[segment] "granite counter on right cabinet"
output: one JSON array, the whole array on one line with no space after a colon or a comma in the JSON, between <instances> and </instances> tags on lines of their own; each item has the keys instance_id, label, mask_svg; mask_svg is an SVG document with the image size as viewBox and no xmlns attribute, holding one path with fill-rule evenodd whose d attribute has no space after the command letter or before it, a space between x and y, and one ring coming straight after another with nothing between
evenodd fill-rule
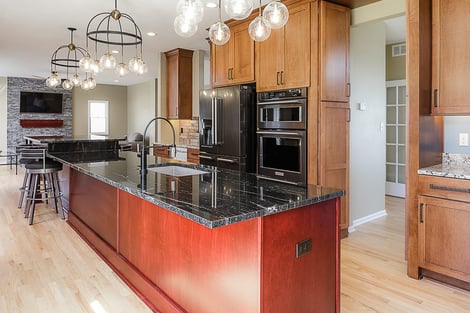
<instances>
[{"instance_id":1,"label":"granite counter on right cabinet","mask_svg":"<svg viewBox=\"0 0 470 313\"><path fill-rule=\"evenodd\" d=\"M441 164L436 165L418 170L419 177L418 200L418 261L422 276L428 276L470 290L470 173L470 155L444 153Z\"/></svg>"}]
</instances>

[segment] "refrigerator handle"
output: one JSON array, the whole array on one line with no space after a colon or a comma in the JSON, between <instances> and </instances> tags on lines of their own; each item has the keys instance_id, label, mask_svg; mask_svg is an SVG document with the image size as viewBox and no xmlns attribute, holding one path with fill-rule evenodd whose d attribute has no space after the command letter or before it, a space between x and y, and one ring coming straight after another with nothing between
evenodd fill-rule
<instances>
[{"instance_id":1,"label":"refrigerator handle","mask_svg":"<svg viewBox=\"0 0 470 313\"><path fill-rule=\"evenodd\" d=\"M216 118L214 112L215 114L215 104L216 98L212 97L211 100L211 123L212 121L211 130L211 140L210 144L214 145L216 144L215 137Z\"/></svg>"},{"instance_id":2,"label":"refrigerator handle","mask_svg":"<svg viewBox=\"0 0 470 313\"><path fill-rule=\"evenodd\" d=\"M214 139L214 144L217 145L220 143L219 140L219 112L218 107L221 100L217 98L215 98L214 105L214 115L213 119L215 120L215 124L214 131L215 132Z\"/></svg>"}]
</instances>

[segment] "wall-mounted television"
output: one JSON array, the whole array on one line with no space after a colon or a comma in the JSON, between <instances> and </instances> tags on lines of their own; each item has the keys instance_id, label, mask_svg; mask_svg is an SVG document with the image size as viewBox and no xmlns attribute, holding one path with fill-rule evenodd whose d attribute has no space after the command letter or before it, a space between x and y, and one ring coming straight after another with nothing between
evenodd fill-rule
<instances>
[{"instance_id":1,"label":"wall-mounted television","mask_svg":"<svg viewBox=\"0 0 470 313\"><path fill-rule=\"evenodd\" d=\"M31 92L30 92L20 92L20 113L62 113L62 109L63 95L60 93Z\"/></svg>"}]
</instances>

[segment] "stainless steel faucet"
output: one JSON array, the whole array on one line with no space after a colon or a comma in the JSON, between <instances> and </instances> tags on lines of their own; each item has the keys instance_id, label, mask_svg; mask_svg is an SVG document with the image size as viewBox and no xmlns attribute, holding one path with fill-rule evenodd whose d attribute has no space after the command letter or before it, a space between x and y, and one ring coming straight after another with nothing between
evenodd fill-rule
<instances>
[{"instance_id":1,"label":"stainless steel faucet","mask_svg":"<svg viewBox=\"0 0 470 313\"><path fill-rule=\"evenodd\" d=\"M151 120L148 123L145 128L143 135L144 141L145 141L147 130L151 123L157 120L162 120L167 122L170 126L172 131L173 139L173 144L169 149L169 157L173 159L176 156L175 131L173 126L169 120L165 118L161 117L156 117ZM144 190L146 189L146 176L148 171L147 168L147 162L146 149L145 144L142 145L141 154L141 189Z\"/></svg>"}]
</instances>

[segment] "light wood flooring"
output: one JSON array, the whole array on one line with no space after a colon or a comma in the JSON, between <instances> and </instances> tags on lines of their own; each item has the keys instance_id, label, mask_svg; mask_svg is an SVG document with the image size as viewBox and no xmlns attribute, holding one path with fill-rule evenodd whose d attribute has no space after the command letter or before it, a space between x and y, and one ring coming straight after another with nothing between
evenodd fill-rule
<instances>
[{"instance_id":1,"label":"light wood flooring","mask_svg":"<svg viewBox=\"0 0 470 313\"><path fill-rule=\"evenodd\" d=\"M80 238L72 230L50 207L43 205L38 207L33 226L29 226L17 207L18 189L22 182L23 172L19 171L17 176L6 166L0 166L0 313L44 313L57 312L116 313L123 312L130 313L151 312L146 306ZM361 313L366 312L422 312L451 313L470 312L470 293L425 279L420 281L411 279L406 276L406 264L404 260L404 199L386 197L388 216L360 226L346 239L342 241L341 284L341 312Z\"/></svg>"}]
</instances>

